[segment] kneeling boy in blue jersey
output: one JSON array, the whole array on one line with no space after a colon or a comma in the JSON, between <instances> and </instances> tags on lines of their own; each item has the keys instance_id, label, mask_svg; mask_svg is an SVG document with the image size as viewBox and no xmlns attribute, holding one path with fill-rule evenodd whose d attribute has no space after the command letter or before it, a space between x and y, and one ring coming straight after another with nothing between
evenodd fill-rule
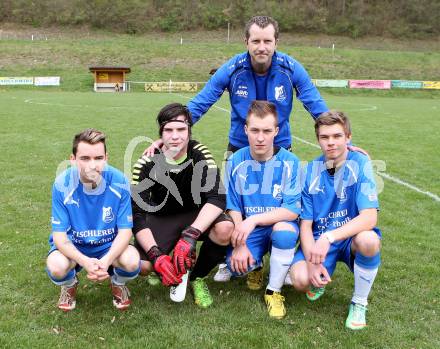
<instances>
[{"instance_id":1,"label":"kneeling boy in blue jersey","mask_svg":"<svg viewBox=\"0 0 440 349\"><path fill-rule=\"evenodd\" d=\"M353 330L359 330L366 326L366 310L368 297L380 264L380 244L381 232L376 228L378 205L376 187L370 161L366 155L346 149L351 137L350 121L342 112L331 111L323 114L315 121L315 132L323 154L308 165L302 192L301 235L301 249L296 253L294 264L291 269L291 278L296 289L306 291L307 298L312 301L316 300L324 293L325 287L330 281L338 261L344 262L354 274L354 291L346 321L346 327Z\"/></svg>"},{"instance_id":2,"label":"kneeling boy in blue jersey","mask_svg":"<svg viewBox=\"0 0 440 349\"><path fill-rule=\"evenodd\" d=\"M250 146L241 149L234 153L229 160L227 173L228 177L227 208L236 226L232 236L232 247L227 256L227 264L234 275L243 275L261 266L263 257L267 252L271 251L269 281L264 298L268 308L269 316L278 319L285 317L284 297L280 294L284 279L293 260L294 250L299 234L299 230L296 220L301 210L300 189L299 180L297 176L299 161L295 155L283 148L274 146L274 139L278 132L278 122L276 108L274 104L264 101L253 101L247 116L245 129Z\"/></svg>"},{"instance_id":3,"label":"kneeling boy in blue jersey","mask_svg":"<svg viewBox=\"0 0 440 349\"><path fill-rule=\"evenodd\" d=\"M132 235L132 212L128 181L120 171L106 164L108 158L105 142L105 134L95 129L87 129L73 137L73 153L70 158L72 166L55 179L52 194L52 233L49 240L50 249L47 261L47 271L50 278L55 284L61 286L61 294L57 307L64 311L74 310L76 303L76 292L78 284L76 273L83 268L86 270L88 279L94 281L103 281L111 276L111 286L114 307L123 310L130 306L130 295L125 282L138 276L140 258L136 249L128 243Z\"/></svg>"}]
</instances>

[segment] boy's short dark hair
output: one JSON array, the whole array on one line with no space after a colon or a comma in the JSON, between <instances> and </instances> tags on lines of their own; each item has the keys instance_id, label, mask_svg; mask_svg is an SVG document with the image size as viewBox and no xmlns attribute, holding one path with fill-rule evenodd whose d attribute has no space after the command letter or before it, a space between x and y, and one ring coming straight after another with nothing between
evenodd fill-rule
<instances>
[{"instance_id":1,"label":"boy's short dark hair","mask_svg":"<svg viewBox=\"0 0 440 349\"><path fill-rule=\"evenodd\" d=\"M317 139L319 136L319 127L323 125L329 126L337 124L340 124L344 129L346 136L351 136L351 126L350 121L347 115L340 111L331 110L327 112L322 113L315 121L315 132Z\"/></svg>"},{"instance_id":2,"label":"boy's short dark hair","mask_svg":"<svg viewBox=\"0 0 440 349\"><path fill-rule=\"evenodd\" d=\"M79 133L74 136L72 147L72 155L76 155L79 143L83 142L94 145L95 144L99 143L103 143L104 145L104 150L106 153L106 142L105 144L106 135L102 132L98 130L92 128L88 128Z\"/></svg>"}]
</instances>

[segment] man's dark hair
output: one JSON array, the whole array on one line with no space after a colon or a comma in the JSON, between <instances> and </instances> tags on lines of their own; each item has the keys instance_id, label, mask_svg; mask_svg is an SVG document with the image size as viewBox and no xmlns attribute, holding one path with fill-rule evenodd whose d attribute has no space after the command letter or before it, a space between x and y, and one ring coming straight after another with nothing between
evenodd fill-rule
<instances>
[{"instance_id":1,"label":"man's dark hair","mask_svg":"<svg viewBox=\"0 0 440 349\"><path fill-rule=\"evenodd\" d=\"M78 146L80 142L84 142L93 145L99 143L103 143L104 147L104 151L106 152L106 142L105 144L106 135L102 132L98 130L92 128L88 128L79 133L74 136L72 147L72 154L76 156Z\"/></svg>"},{"instance_id":2,"label":"man's dark hair","mask_svg":"<svg viewBox=\"0 0 440 349\"><path fill-rule=\"evenodd\" d=\"M331 126L336 124L340 124L343 128L346 136L351 136L351 126L350 121L347 115L340 111L331 110L327 112L322 113L315 121L315 133L317 138L319 138L319 127L323 125L327 126Z\"/></svg>"},{"instance_id":3,"label":"man's dark hair","mask_svg":"<svg viewBox=\"0 0 440 349\"><path fill-rule=\"evenodd\" d=\"M172 103L163 107L160 111L157 117L157 122L159 126L159 135L162 136L163 130L166 124L177 119L178 116L183 115L185 119L184 123L188 125L191 132L192 120L191 114L187 107L179 103Z\"/></svg>"},{"instance_id":4,"label":"man's dark hair","mask_svg":"<svg viewBox=\"0 0 440 349\"><path fill-rule=\"evenodd\" d=\"M255 16L250 19L246 24L245 29L245 36L246 40L248 40L250 36L249 30L252 25L255 24L259 27L263 29L272 24L275 30L275 34L274 35L276 40L278 39L279 33L279 29L278 22L272 18L268 16Z\"/></svg>"}]
</instances>

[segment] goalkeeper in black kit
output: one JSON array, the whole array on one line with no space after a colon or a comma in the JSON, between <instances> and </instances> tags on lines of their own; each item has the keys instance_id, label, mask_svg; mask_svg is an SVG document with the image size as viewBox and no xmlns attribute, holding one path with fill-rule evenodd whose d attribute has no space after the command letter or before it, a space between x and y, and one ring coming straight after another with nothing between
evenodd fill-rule
<instances>
[{"instance_id":1,"label":"goalkeeper in black kit","mask_svg":"<svg viewBox=\"0 0 440 349\"><path fill-rule=\"evenodd\" d=\"M157 272L164 286L175 286L186 289L187 272L190 271L189 278L196 304L203 308L209 307L213 301L204 279L215 266L224 258L234 226L230 217L224 213L226 202L223 185L220 179L220 172L207 146L191 139L192 116L186 107L178 103L173 103L162 108L157 117L160 137L164 144L161 150L157 150L152 157L142 156L134 166L132 180L132 201L134 225L135 245L141 256L141 274L146 275L152 271ZM203 240L197 260L196 257L196 244L197 240Z\"/></svg>"}]
</instances>

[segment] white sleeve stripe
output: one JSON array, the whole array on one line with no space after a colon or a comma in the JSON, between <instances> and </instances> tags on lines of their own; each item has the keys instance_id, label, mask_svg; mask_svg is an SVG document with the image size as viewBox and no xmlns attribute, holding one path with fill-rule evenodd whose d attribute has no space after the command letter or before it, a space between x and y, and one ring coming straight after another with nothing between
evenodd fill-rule
<instances>
[{"instance_id":1,"label":"white sleeve stripe","mask_svg":"<svg viewBox=\"0 0 440 349\"><path fill-rule=\"evenodd\" d=\"M354 181L357 182L357 178L356 174L352 168L348 163L347 166L347 167L352 174L354 178Z\"/></svg>"},{"instance_id":2,"label":"white sleeve stripe","mask_svg":"<svg viewBox=\"0 0 440 349\"><path fill-rule=\"evenodd\" d=\"M290 178L292 174L292 170L288 162L284 160L283 161L284 164L287 168L288 173L287 174L288 178Z\"/></svg>"},{"instance_id":3,"label":"white sleeve stripe","mask_svg":"<svg viewBox=\"0 0 440 349\"><path fill-rule=\"evenodd\" d=\"M242 165L246 163L246 161L244 161L240 162L239 164L237 164L235 168L233 168L231 175L233 176L240 167Z\"/></svg>"},{"instance_id":4,"label":"white sleeve stripe","mask_svg":"<svg viewBox=\"0 0 440 349\"><path fill-rule=\"evenodd\" d=\"M76 189L76 188L74 189L68 194L63 202L64 205L66 205L69 200L72 196L74 192Z\"/></svg>"},{"instance_id":5,"label":"white sleeve stripe","mask_svg":"<svg viewBox=\"0 0 440 349\"><path fill-rule=\"evenodd\" d=\"M316 178L314 179L309 187L309 193L313 190L317 183L320 178L320 176L316 176L318 177L314 177ZM318 184L319 186L319 183Z\"/></svg>"},{"instance_id":6,"label":"white sleeve stripe","mask_svg":"<svg viewBox=\"0 0 440 349\"><path fill-rule=\"evenodd\" d=\"M109 187L109 188L120 200L122 196L120 193L110 186Z\"/></svg>"}]
</instances>

